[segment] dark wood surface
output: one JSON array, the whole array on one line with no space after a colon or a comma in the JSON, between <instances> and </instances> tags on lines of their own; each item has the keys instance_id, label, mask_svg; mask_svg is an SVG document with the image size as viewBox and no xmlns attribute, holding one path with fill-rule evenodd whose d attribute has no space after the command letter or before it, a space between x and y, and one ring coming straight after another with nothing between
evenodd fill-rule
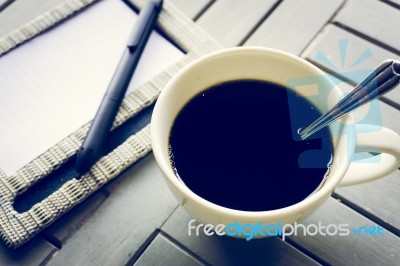
<instances>
[{"instance_id":1,"label":"dark wood surface","mask_svg":"<svg viewBox=\"0 0 400 266\"><path fill-rule=\"evenodd\" d=\"M185 251L176 244L167 238L162 234L158 234L148 247L138 259L138 260L133 263L138 266L141 265L145 266L148 265L185 265L206 265L203 261L197 259Z\"/></svg>"},{"instance_id":2,"label":"dark wood surface","mask_svg":"<svg viewBox=\"0 0 400 266\"><path fill-rule=\"evenodd\" d=\"M352 71L360 71L368 69L373 69L384 60L390 58L399 58L398 54L383 48L377 44L368 41L359 36L333 24L325 26L321 33L315 38L312 44L308 46L302 56L311 62L319 66L329 72L343 79L351 81L354 85L357 81L358 75L354 75ZM383 96L383 97L390 100L398 107L400 104L400 90L396 89ZM342 66L339 44L339 40L343 40L347 42L347 52L346 61ZM331 59L331 64L327 64L319 59L318 55L322 54L326 57ZM353 66L364 53L369 57L360 64ZM366 76L367 72L363 75Z\"/></svg>"},{"instance_id":3,"label":"dark wood surface","mask_svg":"<svg viewBox=\"0 0 400 266\"><path fill-rule=\"evenodd\" d=\"M326 24L332 17L335 11L339 9L344 2L343 0L325 1L305 0L307 1L286 0L279 4L275 10L262 23L250 37L244 45L252 45L270 47L286 51L298 55L305 49L310 42ZM310 16L310 10L318 10L314 15Z\"/></svg>"},{"instance_id":4,"label":"dark wood surface","mask_svg":"<svg viewBox=\"0 0 400 266\"><path fill-rule=\"evenodd\" d=\"M245 1L239 0L217 0L207 10L196 22L213 37L225 46L235 46L241 44L253 30L257 28L258 24L262 22L264 18L268 15L271 10L278 2L277 0L249 0Z\"/></svg>"},{"instance_id":5,"label":"dark wood surface","mask_svg":"<svg viewBox=\"0 0 400 266\"><path fill-rule=\"evenodd\" d=\"M384 178L365 184L336 189L332 197L303 223L306 225L319 222L337 224L346 223L353 227L366 226L383 226L384 236L359 236L352 234L348 236L293 236L285 240L275 237L258 240L247 241L226 237L188 236L187 225L192 218L174 199L163 180L152 155L150 155L87 199L20 249L12 250L0 243L0 265L209 265L308 265L321 264L344 265L400 265L400 170ZM351 73L373 68L386 58L400 59L400 0L339 0L329 1L309 0L303 1L281 0L170 0L184 13L205 29L210 35L225 46L254 45L277 48L300 56L343 80L339 85L345 91L349 91L358 79ZM63 1L59 0L16 0L0 13L0 36L22 25L31 19ZM379 106L379 122L400 134L400 87L375 103ZM341 61L339 43L346 43L347 51L345 62ZM356 117L361 120L368 111L368 106L356 112ZM353 66L363 53L367 54L366 60ZM321 53L333 63L329 65L321 59Z\"/></svg>"},{"instance_id":6,"label":"dark wood surface","mask_svg":"<svg viewBox=\"0 0 400 266\"><path fill-rule=\"evenodd\" d=\"M288 243L283 241L279 238L275 237L271 237L262 239L247 241L226 236L221 237L217 236L208 236L201 232L198 236L189 237L187 226L189 221L193 219L185 209L179 207L161 228L162 232L180 243L186 248L208 263L214 265L274 265L282 263L286 265L313 265L319 263Z\"/></svg>"},{"instance_id":7,"label":"dark wood surface","mask_svg":"<svg viewBox=\"0 0 400 266\"><path fill-rule=\"evenodd\" d=\"M350 31L355 32L361 35L366 39L370 39L375 42L388 49L399 53L400 41L400 32L397 27L400 23L400 17L396 9L393 8L384 2L372 0L355 0L349 2L338 15L334 18L334 22Z\"/></svg>"},{"instance_id":8,"label":"dark wood surface","mask_svg":"<svg viewBox=\"0 0 400 266\"><path fill-rule=\"evenodd\" d=\"M185 13L189 18L196 19L200 15L203 10L205 11L209 5L213 4L214 0L198 0L194 1L180 0L171 0L171 1L175 6L179 7L181 11Z\"/></svg>"}]
</instances>

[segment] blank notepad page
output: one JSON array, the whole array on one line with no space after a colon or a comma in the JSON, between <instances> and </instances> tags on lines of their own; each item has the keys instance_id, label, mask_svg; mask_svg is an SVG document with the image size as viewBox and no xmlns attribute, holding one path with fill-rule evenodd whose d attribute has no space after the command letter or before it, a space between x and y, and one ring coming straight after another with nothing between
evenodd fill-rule
<instances>
[{"instance_id":1,"label":"blank notepad page","mask_svg":"<svg viewBox=\"0 0 400 266\"><path fill-rule=\"evenodd\" d=\"M0 58L0 169L9 175L16 171L93 118L115 70L123 51L128 37L138 16L120 0L103 0L91 6L81 13L64 22L55 28L37 37ZM128 92L135 88L180 59L184 55L181 51L154 31L151 36L130 86Z\"/></svg>"}]
</instances>

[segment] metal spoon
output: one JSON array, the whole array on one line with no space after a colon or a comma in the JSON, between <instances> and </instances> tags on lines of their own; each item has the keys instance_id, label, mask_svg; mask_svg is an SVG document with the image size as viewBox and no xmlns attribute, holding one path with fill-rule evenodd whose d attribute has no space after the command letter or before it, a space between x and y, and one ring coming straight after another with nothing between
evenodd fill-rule
<instances>
[{"instance_id":1,"label":"metal spoon","mask_svg":"<svg viewBox=\"0 0 400 266\"><path fill-rule=\"evenodd\" d=\"M333 122L364 104L369 102L381 96L396 87L400 82L400 61L398 60L388 59L381 63L368 77L355 87L353 91L346 96L327 113L320 117L307 127L298 131L302 140L307 138L329 124Z\"/></svg>"}]
</instances>

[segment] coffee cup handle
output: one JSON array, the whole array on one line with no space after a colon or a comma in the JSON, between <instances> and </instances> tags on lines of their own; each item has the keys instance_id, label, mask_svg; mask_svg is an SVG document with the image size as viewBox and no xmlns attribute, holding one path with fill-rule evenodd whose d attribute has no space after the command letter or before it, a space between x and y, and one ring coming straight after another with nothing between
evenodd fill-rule
<instances>
[{"instance_id":1,"label":"coffee cup handle","mask_svg":"<svg viewBox=\"0 0 400 266\"><path fill-rule=\"evenodd\" d=\"M400 136L395 132L384 127L377 128L377 126L362 124L356 125L357 141L355 148L355 153L366 152L371 152L380 153L380 158L377 158L377 162L371 162L371 159L352 161L343 179L339 184L339 186L347 186L371 181L385 176L394 171L400 167Z\"/></svg>"}]
</instances>

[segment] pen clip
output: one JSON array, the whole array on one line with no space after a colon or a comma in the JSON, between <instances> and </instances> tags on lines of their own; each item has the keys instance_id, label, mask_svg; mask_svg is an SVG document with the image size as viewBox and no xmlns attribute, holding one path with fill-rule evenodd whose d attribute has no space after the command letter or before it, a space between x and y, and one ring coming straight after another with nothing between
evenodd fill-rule
<instances>
[{"instance_id":1,"label":"pen clip","mask_svg":"<svg viewBox=\"0 0 400 266\"><path fill-rule=\"evenodd\" d=\"M142 35L146 32L146 28L150 27L152 28L157 18L158 13L161 11L163 0L150 0L143 8L140 12L138 18L136 22L135 29L132 33L128 40L127 45L128 49L132 54L136 49L140 41L143 36Z\"/></svg>"}]
</instances>

